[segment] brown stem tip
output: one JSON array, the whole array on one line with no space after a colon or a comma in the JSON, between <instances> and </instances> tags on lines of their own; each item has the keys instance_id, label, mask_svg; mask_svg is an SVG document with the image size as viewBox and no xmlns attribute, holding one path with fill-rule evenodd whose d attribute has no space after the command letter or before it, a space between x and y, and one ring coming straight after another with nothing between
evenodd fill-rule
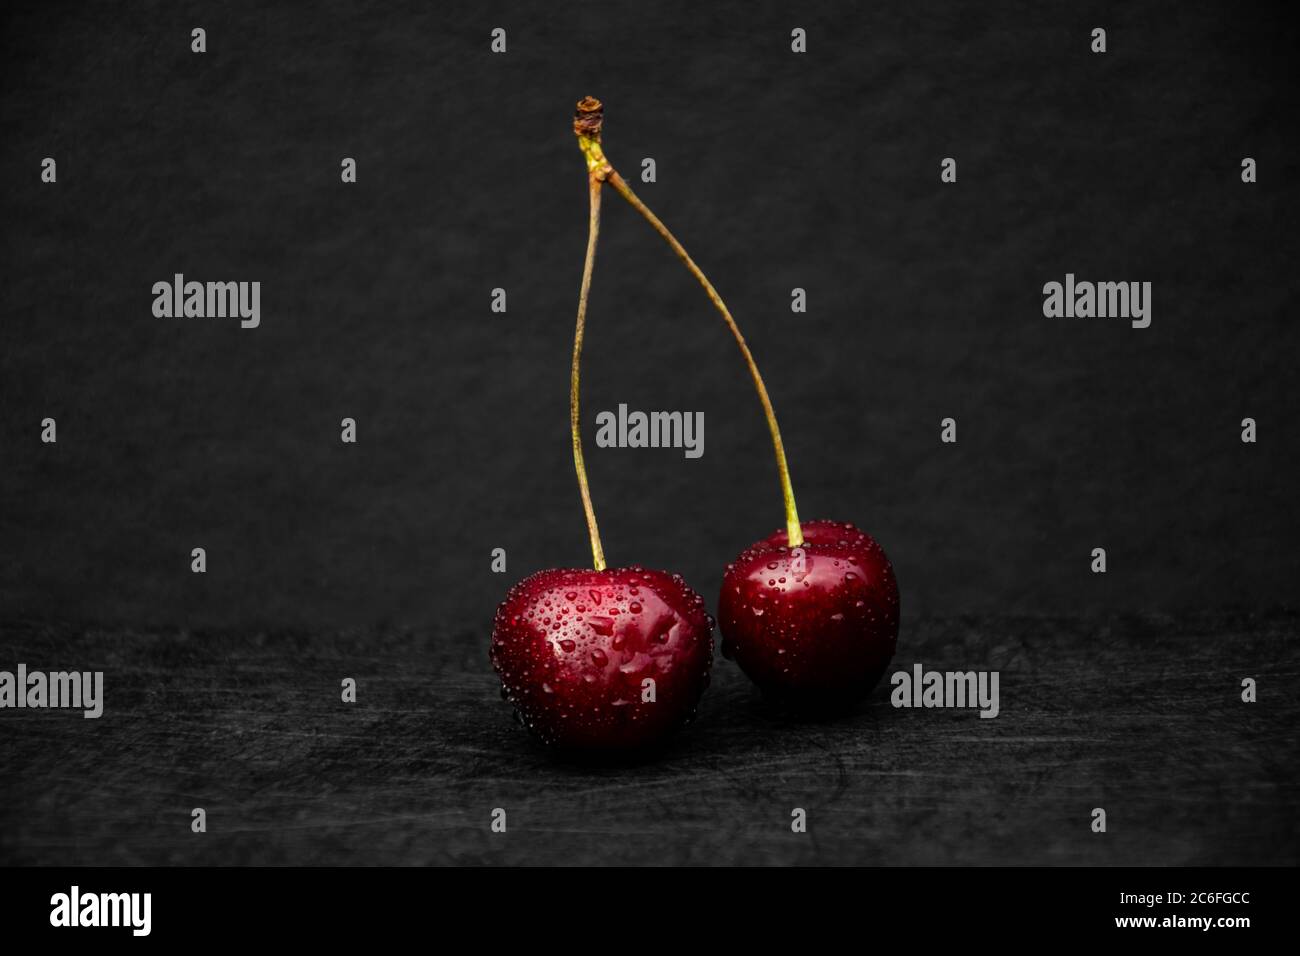
<instances>
[{"instance_id":1,"label":"brown stem tip","mask_svg":"<svg viewBox=\"0 0 1300 956\"><path fill-rule=\"evenodd\" d=\"M575 134L581 137L587 137L599 142L603 121L603 104L596 98L587 96L577 103L574 118L573 126Z\"/></svg>"}]
</instances>

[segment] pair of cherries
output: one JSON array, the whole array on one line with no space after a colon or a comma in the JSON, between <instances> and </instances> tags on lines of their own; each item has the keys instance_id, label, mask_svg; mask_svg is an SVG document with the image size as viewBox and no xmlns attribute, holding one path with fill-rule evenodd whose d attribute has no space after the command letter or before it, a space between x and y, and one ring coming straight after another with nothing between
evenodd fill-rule
<instances>
[{"instance_id":1,"label":"pair of cherries","mask_svg":"<svg viewBox=\"0 0 1300 956\"><path fill-rule=\"evenodd\" d=\"M893 570L883 550L870 536L845 522L799 522L779 431L762 378L737 325L714 288L681 245L639 199L605 157L600 143L604 109L590 96L579 103L573 126L588 166L591 207L588 246L579 301L571 383L571 423L575 464L592 544L594 569L548 569L514 585L496 613L490 655L504 691L528 729L559 751L609 754L657 746L694 717L713 665L713 623L703 599L679 575L637 567L606 569L583 463L578 408L580 359L598 232L602 186L610 185L643 215L698 280L732 332L748 366L769 425L785 501L787 527L751 545L726 567L718 608L722 648L765 693L804 708L841 708L865 696L881 678L896 649L900 600Z\"/></svg>"},{"instance_id":2,"label":"pair of cherries","mask_svg":"<svg viewBox=\"0 0 1300 956\"><path fill-rule=\"evenodd\" d=\"M543 741L565 751L621 751L656 745L693 718L708 682L713 655L712 623L703 598L677 574L634 567L614 569L548 569L515 584L496 613L491 655L507 696L527 726ZM784 529L751 545L726 569L718 609L723 655L731 658L767 693L805 707L832 708L852 703L874 688L894 655L899 623L899 598L894 574L882 548L869 536L847 523L812 521L803 524L804 544L791 549Z\"/></svg>"}]
</instances>

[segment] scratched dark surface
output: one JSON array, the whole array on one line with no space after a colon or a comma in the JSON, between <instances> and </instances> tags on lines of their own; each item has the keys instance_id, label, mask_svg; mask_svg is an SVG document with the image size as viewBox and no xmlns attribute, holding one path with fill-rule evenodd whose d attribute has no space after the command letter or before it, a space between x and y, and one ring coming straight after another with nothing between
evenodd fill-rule
<instances>
[{"instance_id":1,"label":"scratched dark surface","mask_svg":"<svg viewBox=\"0 0 1300 956\"><path fill-rule=\"evenodd\" d=\"M733 664L719 659L700 719L659 759L633 766L594 768L557 764L512 721L485 660L485 634L130 633L25 625L0 630L0 661L76 661L106 671L106 714L96 721L66 712L10 712L5 719L5 768L0 793L0 864L564 864L569 863L1086 864L1296 864L1300 859L1296 809L1300 614L1279 611L1264 615L1084 619L978 618L921 621L904 633L897 666L997 668L1001 674L1001 716L989 721L968 712L893 709L882 687L859 713L828 722L794 721L767 708ZM358 679L358 703L342 704L338 690L343 675ZM1241 677L1258 679L1259 702L1240 702ZM507 810L507 833L491 834L489 816L496 806ZM207 809L208 833L190 833L190 809ZM793 807L808 811L808 833L790 832ZM1091 810L1107 809L1108 832L1090 832Z\"/></svg>"}]
</instances>

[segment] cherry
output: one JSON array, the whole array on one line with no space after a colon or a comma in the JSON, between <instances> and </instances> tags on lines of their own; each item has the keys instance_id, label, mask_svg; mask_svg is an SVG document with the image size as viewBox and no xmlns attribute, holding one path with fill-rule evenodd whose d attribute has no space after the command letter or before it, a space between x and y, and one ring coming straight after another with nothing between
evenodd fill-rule
<instances>
[{"instance_id":1,"label":"cherry","mask_svg":"<svg viewBox=\"0 0 1300 956\"><path fill-rule=\"evenodd\" d=\"M735 660L745 673L768 694L804 704L842 706L861 698L877 684L895 653L899 624L899 594L891 564L879 544L851 524L826 521L802 522L803 544L790 549L784 528L747 548L725 572L718 609L723 655Z\"/></svg>"},{"instance_id":2,"label":"cherry","mask_svg":"<svg viewBox=\"0 0 1300 956\"><path fill-rule=\"evenodd\" d=\"M525 725L546 743L560 750L589 752L634 750L660 743L693 718L702 693L708 685L712 654L712 623L702 597L687 586L679 575L633 567L607 570L553 569L538 572L515 585L497 611L490 656L501 678L505 697L514 705Z\"/></svg>"}]
</instances>

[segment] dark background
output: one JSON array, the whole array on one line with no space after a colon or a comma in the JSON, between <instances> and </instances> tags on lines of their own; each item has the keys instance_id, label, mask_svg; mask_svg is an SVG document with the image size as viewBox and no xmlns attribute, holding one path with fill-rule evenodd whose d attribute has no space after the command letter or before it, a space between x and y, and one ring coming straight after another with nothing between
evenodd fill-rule
<instances>
[{"instance_id":1,"label":"dark background","mask_svg":"<svg viewBox=\"0 0 1300 956\"><path fill-rule=\"evenodd\" d=\"M568 362L587 216L584 168L569 126L574 101L588 92L606 101L606 151L711 276L747 334L780 415L802 516L852 520L881 541L898 571L904 616L899 665L1008 666L1005 641L1052 649L1018 672L1042 699L1073 701L1110 727L1093 741L1131 738L1123 681L1146 687L1193 659L1224 673L1178 670L1178 705L1216 726L1169 724L1212 752L1190 787L1213 805L1244 807L1240 830L1188 837L1204 814L1172 815L1168 769L1137 802L1173 842L1129 844L1127 860L1220 862L1296 858L1293 694L1265 727L1218 721L1243 673L1296 674L1297 450L1296 32L1278 8L1254 4L750 5L584 4L134 4L8 9L0 43L3 279L0 302L0 665L110 667L106 719L6 714L42 731L10 739L7 858L39 862L82 826L71 860L182 860L122 836L153 826L133 816L108 833L85 821L105 815L50 786L65 758L106 781L92 799L118 806L142 799L130 783L157 774L160 810L189 828L178 766L210 782L261 767L238 793L246 808L286 783L283 751L242 751L271 732L227 668L261 674L270 713L287 699L336 715L338 674L369 668L376 682L426 674L392 713L439 712L437 727L366 726L357 748L392 733L415 788L428 745L465 747L444 771L479 802L499 771L533 795L551 771L495 706L486 650L492 612L511 582L541 568L590 561L567 435ZM588 466L608 559L677 570L714 605L725 562L783 521L765 425L731 338L698 287L641 219L610 191L591 304L584 382ZM693 733L712 793L726 792L729 759L763 780L775 765L820 792L797 768L818 747L857 754L871 736L858 725L799 730L772 745L765 717L724 707L751 694L729 663L709 701L743 747ZM594 413L618 406L705 412L705 454L594 448ZM195 280L261 280L263 323L153 317L151 286L178 271ZM1154 321L1043 318L1041 287L1069 271L1081 279L1152 281ZM893 862L1038 861L1038 837L971 838L971 814L1007 811L1007 792L992 790L980 809L949 793L936 818L958 828L951 852L898 849ZM1080 774L1080 755L1054 744L1052 798L1091 781L1128 779L1150 754ZM111 732L126 755L110 769L73 740ZM346 852L287 842L280 859L346 862ZM552 798L625 797L566 777ZM121 727L127 702L160 739L147 745ZM376 862L428 859L381 840ZM868 717L909 728L878 694ZM354 780L372 807L382 767ZM359 444L339 442L341 418L358 420ZM1107 548L1109 573L1089 573L1090 550ZM508 29L509 53L488 52L494 26ZM358 184L338 181L343 156L357 158ZM58 445L39 442L43 417L58 419ZM939 442L943 417L958 419L958 445ZM1089 52L1092 27L1107 28L1109 53ZM58 185L40 183L42 157L57 158ZM792 27L808 30L808 54L789 52ZM808 314L789 312L792 287L807 289ZM189 573L194 546L207 548L208 574ZM958 183L940 184L939 162L957 158ZM1242 157L1258 160L1258 184L1240 182ZM190 53L192 27L207 29L208 53ZM638 182L644 156L656 158L658 183ZM1239 441L1245 416L1259 421L1258 444ZM508 289L508 314L489 311L495 286ZM490 573L494 547L508 550L508 574ZM299 782L327 772L309 750ZM1169 656L1152 656L1147 632L1169 639ZM490 764L502 747L529 770ZM1265 802L1224 790L1219 772ZM944 762L916 741L915 763ZM879 826L881 807L853 804ZM733 839L753 838L740 812ZM187 733L208 744L174 751Z\"/></svg>"}]
</instances>

